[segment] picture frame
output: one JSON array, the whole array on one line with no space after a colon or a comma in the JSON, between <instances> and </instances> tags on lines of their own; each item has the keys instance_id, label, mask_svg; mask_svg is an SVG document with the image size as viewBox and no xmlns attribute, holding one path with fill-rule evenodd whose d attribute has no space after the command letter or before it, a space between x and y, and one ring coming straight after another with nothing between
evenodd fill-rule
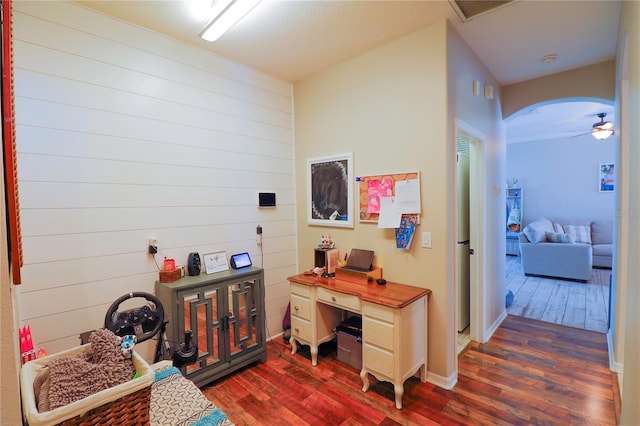
<instances>
[{"instance_id":1,"label":"picture frame","mask_svg":"<svg viewBox=\"0 0 640 426\"><path fill-rule=\"evenodd\" d=\"M226 253L225 251L216 252L205 254L203 256L206 274L209 274L217 272L225 271L229 269Z\"/></svg>"},{"instance_id":2,"label":"picture frame","mask_svg":"<svg viewBox=\"0 0 640 426\"><path fill-rule=\"evenodd\" d=\"M604 163L599 165L599 192L613 192L615 189L615 179L616 181L615 172L615 163Z\"/></svg>"},{"instance_id":3,"label":"picture frame","mask_svg":"<svg viewBox=\"0 0 640 426\"><path fill-rule=\"evenodd\" d=\"M353 152L307 159L307 223L313 225L354 228L354 206L353 195L354 191L353 176Z\"/></svg>"}]
</instances>

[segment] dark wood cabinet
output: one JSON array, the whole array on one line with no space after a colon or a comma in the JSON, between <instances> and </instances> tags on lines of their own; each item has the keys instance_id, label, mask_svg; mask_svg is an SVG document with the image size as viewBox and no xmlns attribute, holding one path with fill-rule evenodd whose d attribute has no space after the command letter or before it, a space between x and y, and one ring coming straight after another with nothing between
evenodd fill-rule
<instances>
[{"instance_id":1,"label":"dark wood cabinet","mask_svg":"<svg viewBox=\"0 0 640 426\"><path fill-rule=\"evenodd\" d=\"M164 306L167 324L167 338L173 345L184 340L185 330L191 330L198 347L198 357L196 363L182 368L182 373L200 387L251 363L266 360L265 318L264 297L264 274L261 268L250 267L197 276L188 276L172 283L162 283L156 281L156 294Z\"/></svg>"}]
</instances>

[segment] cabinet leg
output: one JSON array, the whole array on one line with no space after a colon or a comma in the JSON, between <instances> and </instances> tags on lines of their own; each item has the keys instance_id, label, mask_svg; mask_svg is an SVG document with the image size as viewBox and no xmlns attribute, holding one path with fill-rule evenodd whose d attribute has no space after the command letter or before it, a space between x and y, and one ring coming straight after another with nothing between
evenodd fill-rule
<instances>
[{"instance_id":1,"label":"cabinet leg","mask_svg":"<svg viewBox=\"0 0 640 426\"><path fill-rule=\"evenodd\" d=\"M360 371L360 376L363 383L363 387L362 390L363 392L367 392L369 388L369 379L367 371L364 369Z\"/></svg>"},{"instance_id":2,"label":"cabinet leg","mask_svg":"<svg viewBox=\"0 0 640 426\"><path fill-rule=\"evenodd\" d=\"M404 392L403 384L394 384L395 398L395 404L397 409L402 409L402 399Z\"/></svg>"},{"instance_id":3,"label":"cabinet leg","mask_svg":"<svg viewBox=\"0 0 640 426\"><path fill-rule=\"evenodd\" d=\"M297 347L297 342L296 340L292 338L290 341L291 343L291 354L294 355L297 353L298 345Z\"/></svg>"},{"instance_id":4,"label":"cabinet leg","mask_svg":"<svg viewBox=\"0 0 640 426\"><path fill-rule=\"evenodd\" d=\"M311 345L310 348L311 357L312 361L312 366L317 366L318 360L318 346L316 345Z\"/></svg>"}]
</instances>

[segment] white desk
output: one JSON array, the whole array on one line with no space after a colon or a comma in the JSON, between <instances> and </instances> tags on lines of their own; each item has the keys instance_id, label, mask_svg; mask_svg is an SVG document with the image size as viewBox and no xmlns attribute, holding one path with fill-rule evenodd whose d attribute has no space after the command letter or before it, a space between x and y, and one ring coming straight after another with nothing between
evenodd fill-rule
<instances>
[{"instance_id":1,"label":"white desk","mask_svg":"<svg viewBox=\"0 0 640 426\"><path fill-rule=\"evenodd\" d=\"M311 275L297 275L288 278L290 282L291 300L292 354L296 354L298 342L310 346L313 367L317 365L318 345L331 340L335 337L334 329L342 319L342 310L358 313L362 315L362 340L363 346L361 378L363 382L363 393L369 389L368 373L380 380L391 382L394 386L396 408L402 408L403 384L407 379L420 370L420 380L426 383L427 371L427 302L431 290L390 282L385 285L379 285L374 282L364 285L333 279L318 278Z\"/></svg>"}]
</instances>

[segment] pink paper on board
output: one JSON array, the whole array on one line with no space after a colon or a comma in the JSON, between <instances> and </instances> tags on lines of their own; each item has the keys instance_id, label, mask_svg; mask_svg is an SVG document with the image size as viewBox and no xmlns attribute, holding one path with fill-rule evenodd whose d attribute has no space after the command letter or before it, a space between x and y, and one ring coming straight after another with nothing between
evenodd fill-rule
<instances>
[{"instance_id":1,"label":"pink paper on board","mask_svg":"<svg viewBox=\"0 0 640 426\"><path fill-rule=\"evenodd\" d=\"M393 180L390 178L384 178L382 179L372 179L367 182L368 201L367 210L368 213L380 213L380 197L388 197L393 195Z\"/></svg>"}]
</instances>

